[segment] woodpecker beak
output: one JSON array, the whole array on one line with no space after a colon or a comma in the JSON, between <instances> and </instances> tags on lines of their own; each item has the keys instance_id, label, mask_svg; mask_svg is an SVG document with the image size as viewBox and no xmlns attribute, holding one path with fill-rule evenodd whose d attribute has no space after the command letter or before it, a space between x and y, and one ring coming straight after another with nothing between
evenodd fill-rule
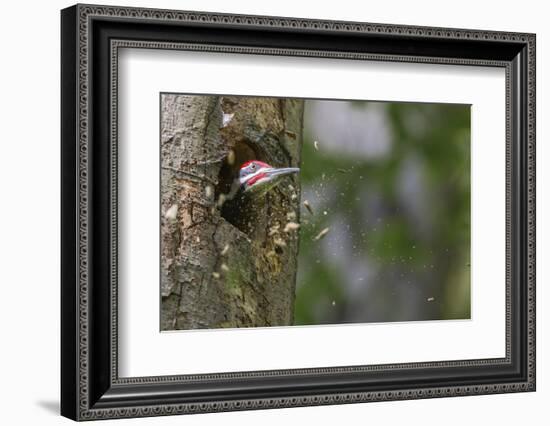
<instances>
[{"instance_id":1,"label":"woodpecker beak","mask_svg":"<svg viewBox=\"0 0 550 426\"><path fill-rule=\"evenodd\" d=\"M271 169L266 171L267 176L271 179L273 179L287 175L295 173L298 173L300 169L298 168L291 167L287 168L273 168Z\"/></svg>"},{"instance_id":2,"label":"woodpecker beak","mask_svg":"<svg viewBox=\"0 0 550 426\"><path fill-rule=\"evenodd\" d=\"M260 188L268 190L272 188L277 185L280 181L282 177L299 172L300 168L290 167L288 168L266 168L260 169L258 173L251 176L251 178L246 180L245 185L245 191L255 191Z\"/></svg>"}]
</instances>

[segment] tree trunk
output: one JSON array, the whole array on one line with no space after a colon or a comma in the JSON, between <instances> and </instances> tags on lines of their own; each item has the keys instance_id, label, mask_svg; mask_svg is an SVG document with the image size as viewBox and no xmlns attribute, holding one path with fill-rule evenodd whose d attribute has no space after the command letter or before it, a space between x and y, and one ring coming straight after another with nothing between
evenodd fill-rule
<instances>
[{"instance_id":1,"label":"tree trunk","mask_svg":"<svg viewBox=\"0 0 550 426\"><path fill-rule=\"evenodd\" d=\"M298 222L300 193L299 176L288 178L265 196L251 201L241 209L238 221L230 217L222 217L220 206L242 162L252 159L264 161L276 167L299 166L302 137L303 100L239 97L195 96L163 94L161 100L161 330L231 327L247 327L291 325L293 320L298 244L298 231L283 232L288 221ZM247 223L245 227L236 224Z\"/></svg>"}]
</instances>

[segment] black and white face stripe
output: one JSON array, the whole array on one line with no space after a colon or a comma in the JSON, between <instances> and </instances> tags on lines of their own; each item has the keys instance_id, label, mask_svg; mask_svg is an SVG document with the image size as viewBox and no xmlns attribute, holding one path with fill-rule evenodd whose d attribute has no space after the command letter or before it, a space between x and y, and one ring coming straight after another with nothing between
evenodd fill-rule
<instances>
[{"instance_id":1,"label":"black and white face stripe","mask_svg":"<svg viewBox=\"0 0 550 426\"><path fill-rule=\"evenodd\" d=\"M271 166L266 163L259 161L251 161L246 163L241 167L239 175L239 180L241 184L244 184L250 180L255 180L253 179L263 173L273 169Z\"/></svg>"}]
</instances>

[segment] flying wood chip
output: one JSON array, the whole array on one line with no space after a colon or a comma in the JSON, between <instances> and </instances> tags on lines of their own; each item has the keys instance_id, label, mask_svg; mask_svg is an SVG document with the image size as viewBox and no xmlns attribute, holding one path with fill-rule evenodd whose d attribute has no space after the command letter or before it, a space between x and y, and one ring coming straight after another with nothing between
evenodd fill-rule
<instances>
[{"instance_id":1,"label":"flying wood chip","mask_svg":"<svg viewBox=\"0 0 550 426\"><path fill-rule=\"evenodd\" d=\"M316 235L313 239L314 241L318 241L325 237L328 233L330 229L331 228L327 228L329 227L325 228Z\"/></svg>"},{"instance_id":2,"label":"flying wood chip","mask_svg":"<svg viewBox=\"0 0 550 426\"><path fill-rule=\"evenodd\" d=\"M309 200L305 200L303 203L303 204L311 215L314 215L313 210L309 202L307 201Z\"/></svg>"}]
</instances>

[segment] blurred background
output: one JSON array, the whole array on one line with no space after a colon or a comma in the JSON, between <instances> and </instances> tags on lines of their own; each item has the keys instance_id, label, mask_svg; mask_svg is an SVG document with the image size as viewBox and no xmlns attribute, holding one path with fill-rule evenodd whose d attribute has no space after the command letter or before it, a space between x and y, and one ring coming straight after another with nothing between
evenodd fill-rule
<instances>
[{"instance_id":1,"label":"blurred background","mask_svg":"<svg viewBox=\"0 0 550 426\"><path fill-rule=\"evenodd\" d=\"M306 100L304 121L304 140L301 169L302 200L300 242L295 311L295 325L303 325L355 322L382 322L470 318L470 105Z\"/></svg>"}]
</instances>

